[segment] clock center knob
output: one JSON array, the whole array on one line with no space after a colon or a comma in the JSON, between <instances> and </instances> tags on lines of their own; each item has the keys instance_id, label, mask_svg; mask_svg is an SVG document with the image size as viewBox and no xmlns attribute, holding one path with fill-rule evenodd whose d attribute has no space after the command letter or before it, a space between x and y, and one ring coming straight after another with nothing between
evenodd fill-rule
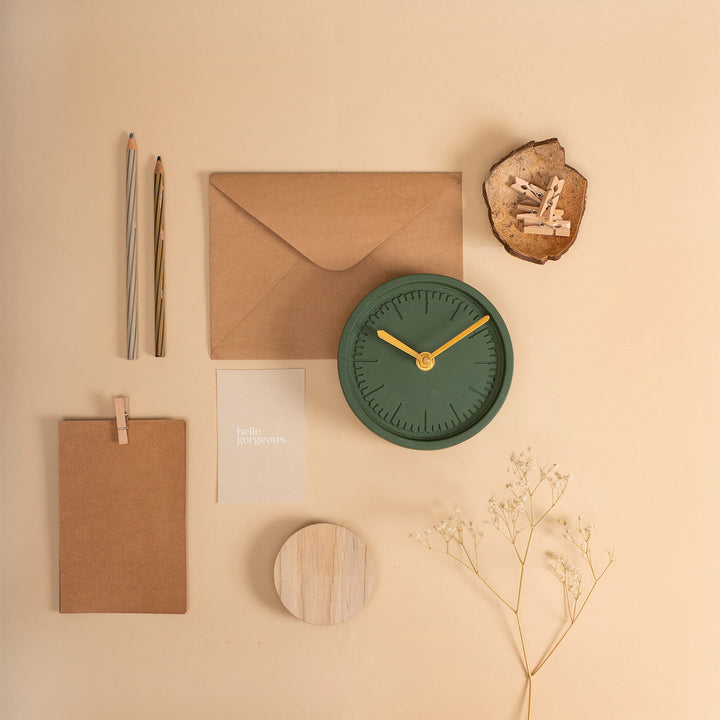
<instances>
[{"instance_id":1,"label":"clock center knob","mask_svg":"<svg viewBox=\"0 0 720 720\"><path fill-rule=\"evenodd\" d=\"M416 364L419 369L423 371L428 371L433 368L435 363L435 359L431 353L427 352L423 352L418 355L416 360Z\"/></svg>"}]
</instances>

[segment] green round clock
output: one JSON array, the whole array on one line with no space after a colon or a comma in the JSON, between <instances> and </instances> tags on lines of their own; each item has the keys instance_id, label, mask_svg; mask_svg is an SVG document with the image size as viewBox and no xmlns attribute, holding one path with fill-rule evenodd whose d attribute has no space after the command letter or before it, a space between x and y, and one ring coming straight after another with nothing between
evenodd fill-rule
<instances>
[{"instance_id":1,"label":"green round clock","mask_svg":"<svg viewBox=\"0 0 720 720\"><path fill-rule=\"evenodd\" d=\"M401 277L386 283L369 293L352 312L342 332L338 352L338 373L344 394L352 410L367 427L383 438L404 447L430 450L453 446L475 435L496 415L508 395L513 369L513 352L507 327L497 310L484 295L462 281L441 275L418 274Z\"/></svg>"}]
</instances>

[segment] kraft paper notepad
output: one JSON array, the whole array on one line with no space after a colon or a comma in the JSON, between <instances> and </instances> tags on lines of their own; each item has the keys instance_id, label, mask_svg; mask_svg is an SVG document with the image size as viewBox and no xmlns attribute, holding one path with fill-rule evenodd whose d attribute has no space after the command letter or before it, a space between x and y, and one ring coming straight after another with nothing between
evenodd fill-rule
<instances>
[{"instance_id":1,"label":"kraft paper notepad","mask_svg":"<svg viewBox=\"0 0 720 720\"><path fill-rule=\"evenodd\" d=\"M186 425L184 420L129 420L128 424L128 445L119 445L116 421L106 420L61 421L59 425L60 613L186 613Z\"/></svg>"},{"instance_id":2,"label":"kraft paper notepad","mask_svg":"<svg viewBox=\"0 0 720 720\"><path fill-rule=\"evenodd\" d=\"M305 371L301 369L265 369L261 370L217 370L218 435L218 503L283 502L299 502L305 500Z\"/></svg>"}]
</instances>

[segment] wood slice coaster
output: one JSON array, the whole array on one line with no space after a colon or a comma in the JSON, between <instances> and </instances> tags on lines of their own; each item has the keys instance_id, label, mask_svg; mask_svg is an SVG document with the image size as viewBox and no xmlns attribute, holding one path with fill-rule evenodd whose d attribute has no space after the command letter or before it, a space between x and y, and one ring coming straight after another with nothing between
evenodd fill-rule
<instances>
[{"instance_id":1,"label":"wood slice coaster","mask_svg":"<svg viewBox=\"0 0 720 720\"><path fill-rule=\"evenodd\" d=\"M555 137L541 142L532 141L515 150L492 167L483 187L483 192L488 208L492 231L508 252L518 257L535 263L544 264L548 259L557 260L571 247L576 238L586 204L587 181L577 170L565 164L565 151ZM571 222L569 237L553 235L535 235L523 232L522 222L516 218L519 198L517 192L511 188L517 176L546 189L554 176L566 180L557 206L564 211L563 219Z\"/></svg>"},{"instance_id":2,"label":"wood slice coaster","mask_svg":"<svg viewBox=\"0 0 720 720\"><path fill-rule=\"evenodd\" d=\"M307 526L296 532L285 542L276 558L274 569L274 583L280 599L289 612L305 622L316 625L330 625L340 623L352 617L365 605L372 590L374 578L374 565L364 542L355 534L343 527L328 523L319 523Z\"/></svg>"}]
</instances>

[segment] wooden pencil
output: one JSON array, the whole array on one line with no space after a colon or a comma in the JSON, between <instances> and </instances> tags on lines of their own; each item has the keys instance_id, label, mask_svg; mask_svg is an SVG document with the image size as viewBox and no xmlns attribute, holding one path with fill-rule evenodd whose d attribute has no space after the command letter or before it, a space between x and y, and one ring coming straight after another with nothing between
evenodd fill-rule
<instances>
[{"instance_id":1,"label":"wooden pencil","mask_svg":"<svg viewBox=\"0 0 720 720\"><path fill-rule=\"evenodd\" d=\"M137 304L138 300L137 289L137 189L136 141L133 133L130 133L127 146L126 161L126 284L127 318L127 359L137 359L138 355L137 332Z\"/></svg>"},{"instance_id":2,"label":"wooden pencil","mask_svg":"<svg viewBox=\"0 0 720 720\"><path fill-rule=\"evenodd\" d=\"M165 260L164 237L164 170L160 155L158 155L154 173L154 286L155 308L155 357L165 357Z\"/></svg>"}]
</instances>

